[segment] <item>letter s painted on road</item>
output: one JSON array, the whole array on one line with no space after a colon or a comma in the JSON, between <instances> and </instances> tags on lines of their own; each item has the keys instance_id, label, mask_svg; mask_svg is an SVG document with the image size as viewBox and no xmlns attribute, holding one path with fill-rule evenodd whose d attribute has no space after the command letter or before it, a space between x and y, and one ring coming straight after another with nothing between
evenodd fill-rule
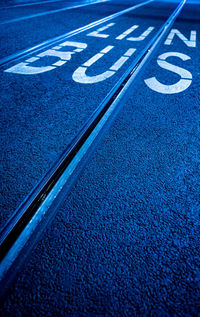
<instances>
[{"instance_id":1,"label":"letter s painted on road","mask_svg":"<svg viewBox=\"0 0 200 317\"><path fill-rule=\"evenodd\" d=\"M171 85L166 85L161 83L154 77L149 78L145 80L144 80L148 87L153 90L159 93L166 94L172 94L179 93L187 89L190 85L192 81L192 75L189 71L182 68L174 65L165 60L169 57L177 57L184 61L186 61L190 59L191 58L187 55L177 52L168 52L159 56L157 62L160 67L180 75L181 79L176 83Z\"/></svg>"}]
</instances>

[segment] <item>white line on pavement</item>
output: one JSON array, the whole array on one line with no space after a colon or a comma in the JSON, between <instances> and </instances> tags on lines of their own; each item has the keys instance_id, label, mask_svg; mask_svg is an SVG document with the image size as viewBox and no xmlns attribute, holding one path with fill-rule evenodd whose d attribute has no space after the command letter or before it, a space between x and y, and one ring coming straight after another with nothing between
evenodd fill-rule
<instances>
[{"instance_id":1,"label":"white line on pavement","mask_svg":"<svg viewBox=\"0 0 200 317\"><path fill-rule=\"evenodd\" d=\"M103 23L118 17L136 9L143 6L155 1L156 0L149 0L133 6L124 10L118 12L91 23L87 25L66 33L43 42L30 48L24 50L6 57L0 59L0 65L2 65L25 55L26 56L31 53L36 52L42 49L59 42L66 38L68 38L83 32Z\"/></svg>"}]
</instances>

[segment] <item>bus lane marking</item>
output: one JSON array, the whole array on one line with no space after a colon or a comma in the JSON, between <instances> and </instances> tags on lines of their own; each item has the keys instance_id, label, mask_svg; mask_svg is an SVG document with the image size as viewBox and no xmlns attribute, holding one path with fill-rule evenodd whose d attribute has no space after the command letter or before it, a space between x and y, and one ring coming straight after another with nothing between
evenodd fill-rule
<instances>
[{"instance_id":1,"label":"bus lane marking","mask_svg":"<svg viewBox=\"0 0 200 317\"><path fill-rule=\"evenodd\" d=\"M192 82L192 74L187 70L181 67L175 65L166 61L167 57L175 57L180 59L185 62L191 59L191 57L183 53L177 52L168 52L160 55L157 60L157 63L161 68L169 71L175 73L181 77L175 84L167 85L161 82L155 77L151 77L144 80L145 84L152 90L159 93L166 94L173 94L180 93L184 91L189 88ZM177 29L171 29L163 45L171 45L173 44L172 40L174 39L175 35L181 40L182 40L185 45L190 48L196 48L196 34L197 34L196 30L190 30L190 39L188 39Z\"/></svg>"}]
</instances>

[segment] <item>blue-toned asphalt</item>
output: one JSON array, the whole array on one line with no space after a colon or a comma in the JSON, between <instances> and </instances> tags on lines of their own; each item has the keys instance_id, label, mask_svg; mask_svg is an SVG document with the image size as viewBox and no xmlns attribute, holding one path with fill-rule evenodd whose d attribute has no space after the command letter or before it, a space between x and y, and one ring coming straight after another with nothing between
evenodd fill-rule
<instances>
[{"instance_id":1,"label":"blue-toned asphalt","mask_svg":"<svg viewBox=\"0 0 200 317\"><path fill-rule=\"evenodd\" d=\"M130 96L110 130L105 136L99 148L95 153L73 190L64 202L51 226L33 253L18 279L11 289L0 310L10 316L29 315L40 316L199 316L200 306L200 244L199 239L200 217L199 128L200 115L199 76L200 57L198 53L200 28L199 18L200 11L198 6L186 5L174 26L189 38L190 30L197 30L197 48L188 48L177 36L170 46L162 44L149 65L130 89ZM192 85L182 93L170 95L163 95L149 89L143 80L155 76L161 82L167 84L175 83L179 78L172 73L162 69L155 63L160 54L171 51L187 54L192 59L184 62L172 57L169 61L190 71L193 76ZM50 128L52 141L56 138L54 131L59 113L59 106L55 106L53 98L51 109L55 107L52 126ZM82 98L88 88L87 102L94 104L89 89L93 91L94 87L78 88L78 96ZM30 117L38 118L38 113L29 106ZM108 81L98 87L105 90L113 85ZM60 74L55 76L63 83L65 77L60 67ZM108 41L115 41L110 28ZM43 75L40 84L48 87ZM53 71L47 75L53 84ZM95 44L99 50L101 44L99 39ZM48 97L51 101L54 96L48 94L44 99ZM61 99L65 97L60 87ZM73 69L73 63L67 65ZM93 38L86 43L93 43ZM73 101L77 104L75 94ZM43 112L49 113L46 107ZM72 130L76 129L73 122ZM12 117L16 117L17 110ZM77 114L82 115L78 109ZM79 60L83 57L80 53Z\"/></svg>"},{"instance_id":2,"label":"blue-toned asphalt","mask_svg":"<svg viewBox=\"0 0 200 317\"><path fill-rule=\"evenodd\" d=\"M55 14L78 8L83 7L97 3L101 3L104 1L100 0L95 0L88 2L90 1L85 0L85 1L76 2L72 1L73 2L67 1L59 2L50 2L46 4L44 2L39 4L35 4L30 7L28 6L18 7L2 8L1 15L3 18L0 22L0 24L9 24L15 22L19 22L30 19L43 16Z\"/></svg>"},{"instance_id":3,"label":"blue-toned asphalt","mask_svg":"<svg viewBox=\"0 0 200 317\"><path fill-rule=\"evenodd\" d=\"M107 39L87 36L88 33L99 28L99 26L68 39L72 41L87 43L87 47L84 51L73 56L71 61L62 66L39 75L24 75L1 72L1 92L2 110L1 131L3 131L1 145L1 160L3 165L2 182L1 208L4 212L0 214L0 226L3 227L5 223L33 187L40 179L52 164L59 156L89 117L98 106L137 55L142 51L164 22L171 13L176 5L172 5L157 3L153 3L110 21L116 24L103 32L110 35ZM114 76L100 83L86 85L75 82L72 78L73 72L86 61L109 45L115 46L111 51L93 65L87 72L90 77L105 71L131 47L137 49L134 54ZM133 36L138 36L150 26L154 26L155 30L143 41L133 43L125 39L121 40L115 40L118 35L130 28L134 23L140 26ZM43 62L51 65L59 59L52 57ZM101 18L102 12L96 13L95 18L93 13L93 20ZM32 66L38 66L37 62ZM79 13L81 17L82 8ZM8 65L4 69L12 66ZM20 62L15 62L14 65Z\"/></svg>"},{"instance_id":4,"label":"blue-toned asphalt","mask_svg":"<svg viewBox=\"0 0 200 317\"><path fill-rule=\"evenodd\" d=\"M104 17L125 9L133 5L139 1L130 2L132 4L125 2L124 4L118 2L114 5L110 5L107 3L94 4L90 6L84 7L78 9L74 9L50 15L43 16L19 22L2 25L0 26L1 32L1 46L0 57L5 57L14 53L17 51L29 48L51 38L64 34L69 31L73 30ZM1 19L4 20L4 14ZM59 3L58 1L57 7Z\"/></svg>"}]
</instances>

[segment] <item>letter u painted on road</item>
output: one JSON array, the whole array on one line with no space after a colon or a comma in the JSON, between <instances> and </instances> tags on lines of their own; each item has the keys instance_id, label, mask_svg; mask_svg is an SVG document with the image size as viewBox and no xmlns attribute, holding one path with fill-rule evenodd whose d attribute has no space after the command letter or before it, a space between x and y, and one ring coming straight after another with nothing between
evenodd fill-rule
<instances>
[{"instance_id":1,"label":"letter u painted on road","mask_svg":"<svg viewBox=\"0 0 200 317\"><path fill-rule=\"evenodd\" d=\"M140 36L134 37L130 37L126 39L129 41L143 41L154 29L154 27L148 27L148 29L143 32ZM117 37L116 38L117 40L121 40L128 36L131 33L140 26L136 25L133 25L132 27L127 30Z\"/></svg>"},{"instance_id":2,"label":"letter u painted on road","mask_svg":"<svg viewBox=\"0 0 200 317\"><path fill-rule=\"evenodd\" d=\"M86 62L82 66L77 68L77 69L73 74L73 80L76 82L84 84L92 84L100 82L105 80L109 78L115 74L129 58L132 54L137 50L133 48L128 49L123 56L118 59L109 69L105 71L100 74L93 76L88 76L86 73L89 67L90 67L98 60L104 57L105 53L106 54L114 48L114 46L107 46L97 54L95 55Z\"/></svg>"},{"instance_id":3,"label":"letter u painted on road","mask_svg":"<svg viewBox=\"0 0 200 317\"><path fill-rule=\"evenodd\" d=\"M71 59L72 55L76 54L75 53L83 51L87 46L88 45L84 43L67 41L59 45L45 51L37 55L37 57L32 57L27 60L24 62L18 64L6 70L5 71L5 72L12 73L28 75L33 75L43 73L54 69L57 67L61 66ZM57 57L59 60L51 65L47 66L35 66L29 65L37 61L42 60L40 59L47 56L50 56ZM70 51L58 51L62 48L68 46L73 47L75 48Z\"/></svg>"},{"instance_id":4,"label":"letter u painted on road","mask_svg":"<svg viewBox=\"0 0 200 317\"><path fill-rule=\"evenodd\" d=\"M152 77L145 80L146 85L151 89L159 93L166 94L172 94L179 93L185 90L191 85L192 81L192 74L187 70L180 67L173 65L165 60L169 57L177 57L184 61L191 59L189 56L178 52L168 52L159 56L157 62L160 67L167 70L177 74L182 78L176 83L171 85L166 85L162 83L159 82L156 78L157 77Z\"/></svg>"}]
</instances>

